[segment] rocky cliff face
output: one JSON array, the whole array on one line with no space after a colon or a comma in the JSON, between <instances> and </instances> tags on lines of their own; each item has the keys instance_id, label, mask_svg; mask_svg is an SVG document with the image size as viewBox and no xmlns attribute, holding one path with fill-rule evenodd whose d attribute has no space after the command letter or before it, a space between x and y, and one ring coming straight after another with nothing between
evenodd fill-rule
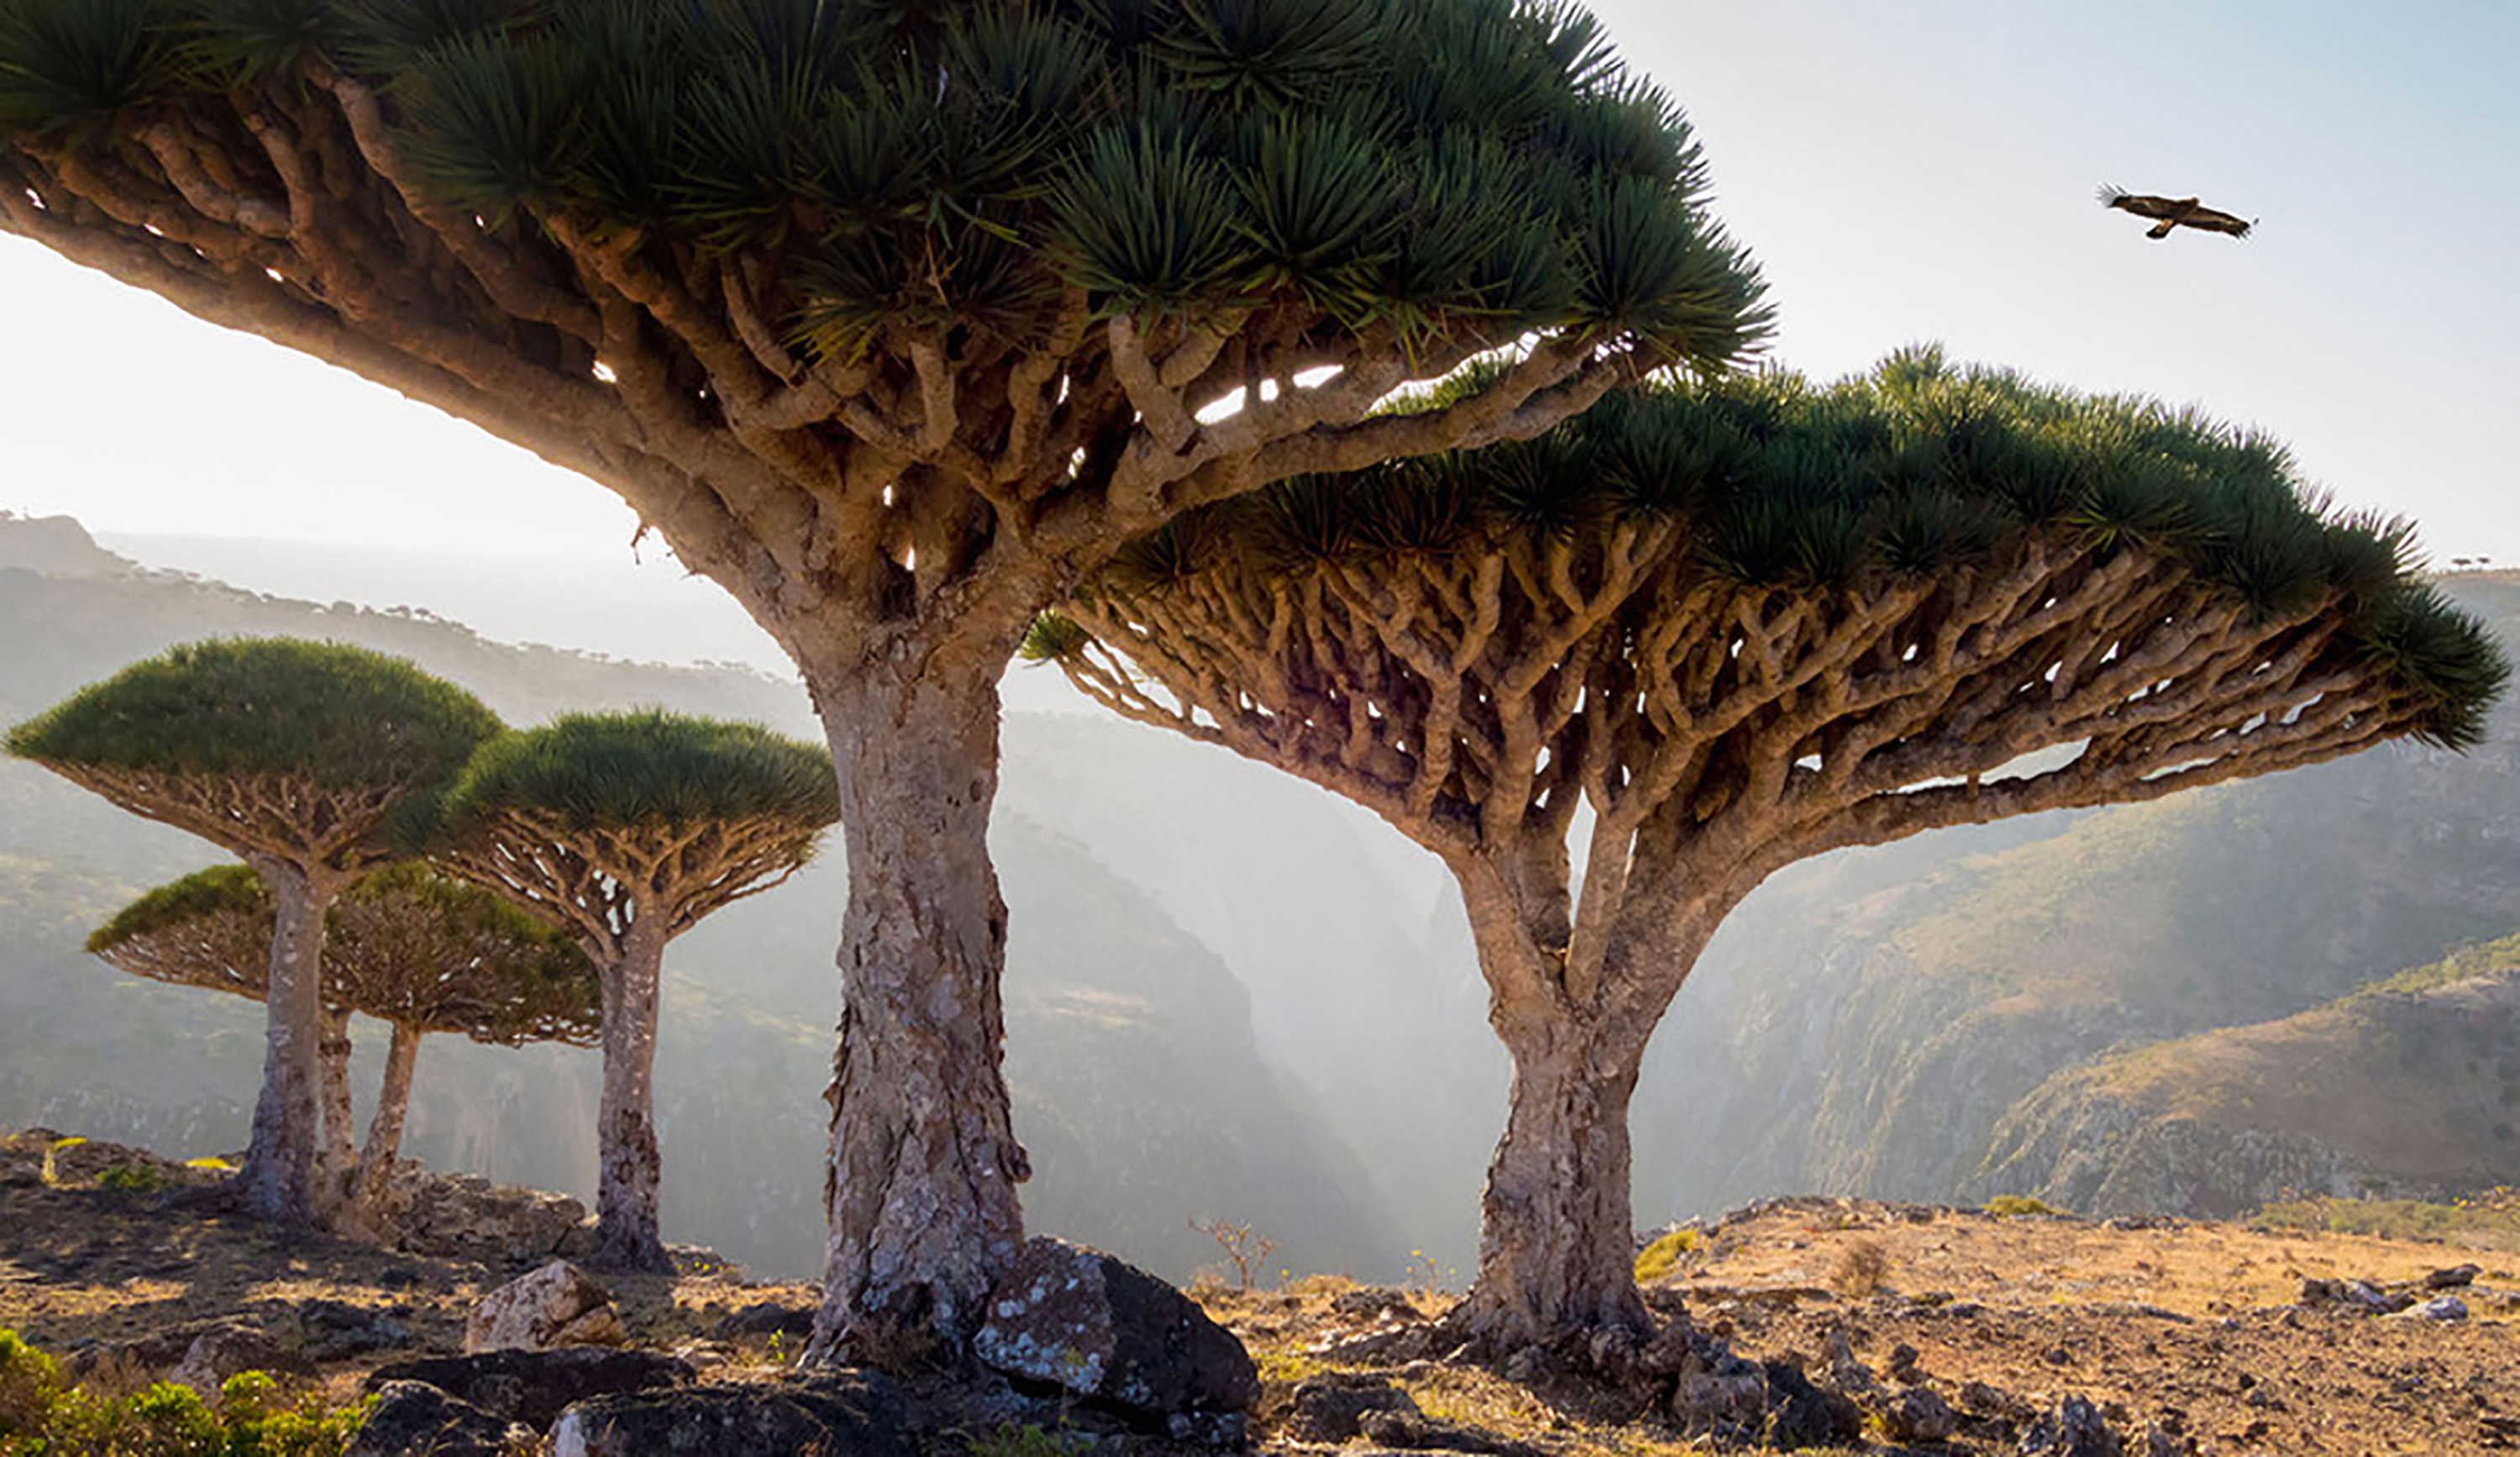
<instances>
[{"instance_id":1,"label":"rocky cliff face","mask_svg":"<svg viewBox=\"0 0 2520 1457\"><path fill-rule=\"evenodd\" d=\"M2520 909L2520 716L2506 708L2487 745L2465 756L2396 745L2349 760L2141 805L1952 832L1818 860L1780 875L1732 917L1667 1019L1636 1103L1640 1214L1709 1212L1774 1193L1808 1191L1923 1200L2036 1191L2075 1208L2225 1211L2270 1193L2421 1183L2362 1150L2402 1143L2441 1112L2435 1099L2388 1103L2364 1144L2337 1145L2292 1112L2206 1124L2117 1103L2070 1073L2115 1052L2293 1017L2455 946L2507 933ZM2520 1116L2520 1085L2496 1085L2450 1123L2450 1142L2474 1155L2461 1171L2437 1159L2432 1181L2484 1176L2498 1149L2493 1129ZM2512 639L2520 622L2520 581L2459 578L2453 590ZM2363 1016L2338 1032L2350 1042L2402 1035Z\"/></svg>"},{"instance_id":2,"label":"rocky cliff face","mask_svg":"<svg viewBox=\"0 0 2520 1457\"><path fill-rule=\"evenodd\" d=\"M2030 1192L2052 1203L2097 1214L2166 1211L2226 1218L2281 1199L2317 1194L2433 1198L2507 1182L2520 1138L2520 937L2472 948L2288 1019L2203 1033L2118 1054L2056 1075L2003 1117L1971 1192Z\"/></svg>"}]
</instances>

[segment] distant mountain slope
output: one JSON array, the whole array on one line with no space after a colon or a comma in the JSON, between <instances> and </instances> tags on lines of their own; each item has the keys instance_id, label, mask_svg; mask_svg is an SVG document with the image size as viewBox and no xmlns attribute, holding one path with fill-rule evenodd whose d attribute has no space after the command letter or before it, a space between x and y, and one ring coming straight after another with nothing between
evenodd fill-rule
<instances>
[{"instance_id":1,"label":"distant mountain slope","mask_svg":"<svg viewBox=\"0 0 2520 1457\"><path fill-rule=\"evenodd\" d=\"M1728 924L1666 1022L1636 1103L1641 1209L1707 1210L1788 1190L1941 1200L1968 1193L2006 1115L2053 1075L2117 1048L2292 1016L2460 944L2504 933L2520 919L2520 716L2506 706L2486 745L2464 756L2401 744L2338 762L2138 805L1935 835L1802 865L1754 895ZM2520 626L2520 577L2464 573L2448 585L2511 642ZM2480 1161L2491 1155L2485 1130L2468 1130Z\"/></svg>"},{"instance_id":2,"label":"distant mountain slope","mask_svg":"<svg viewBox=\"0 0 2520 1457\"><path fill-rule=\"evenodd\" d=\"M1035 1227L1091 1241L1180 1276L1215 1252L1185 1220L1214 1214L1253 1223L1278 1240L1289 1267L1395 1270L1408 1244L1340 1139L1258 1052L1244 991L1217 956L1076 841L1014 808L993 837L1014 920L1008 981L1011 1080L1037 1172L1026 1198ZM258 1009L235 999L141 982L110 972L77 949L87 931L138 890L220 858L207 843L133 817L26 764L0 759L0 1127L38 1122L193 1156L239 1146L262 1059ZM658 1075L667 1237L710 1243L768 1271L807 1275L820 1269L822 1151L838 979L832 966L843 875L835 844L796 882L715 916L669 955ZM817 731L795 687L743 669L677 669L494 643L428 615L287 601L169 574L112 569L63 575L0 569L0 724L13 722L132 660L201 636L275 633L337 638L399 654L472 689L517 723L567 708L652 704ZM477 1049L446 1036L425 1046L408 1148L433 1162L563 1189L592 1187L595 1060L579 1051ZM0 519L0 553L35 525L59 537L51 524Z\"/></svg>"},{"instance_id":3,"label":"distant mountain slope","mask_svg":"<svg viewBox=\"0 0 2520 1457\"><path fill-rule=\"evenodd\" d=\"M2512 1182L2520 1162L2520 935L2477 946L2286 1019L2214 1030L2117 1053L2051 1078L2004 1116L1977 1184L1990 1191L2023 1192L2086 1213L2108 1214L2165 1209L2225 1218L2293 1195L2385 1193L2395 1197L2434 1197Z\"/></svg>"}]
</instances>

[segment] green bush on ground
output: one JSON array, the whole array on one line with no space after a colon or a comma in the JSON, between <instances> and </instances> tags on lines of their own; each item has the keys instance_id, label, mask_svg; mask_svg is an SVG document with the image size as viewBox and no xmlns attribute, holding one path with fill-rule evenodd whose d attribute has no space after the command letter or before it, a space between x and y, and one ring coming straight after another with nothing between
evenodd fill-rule
<instances>
[{"instance_id":1,"label":"green bush on ground","mask_svg":"<svg viewBox=\"0 0 2520 1457\"><path fill-rule=\"evenodd\" d=\"M186 1387L162 1382L131 1395L109 1396L67 1382L53 1357L27 1344L15 1330L0 1327L0 1457L339 1457L366 1417L370 1402L330 1410L315 1393L285 1401L275 1381L266 1373L247 1372L228 1379L214 1403Z\"/></svg>"}]
</instances>

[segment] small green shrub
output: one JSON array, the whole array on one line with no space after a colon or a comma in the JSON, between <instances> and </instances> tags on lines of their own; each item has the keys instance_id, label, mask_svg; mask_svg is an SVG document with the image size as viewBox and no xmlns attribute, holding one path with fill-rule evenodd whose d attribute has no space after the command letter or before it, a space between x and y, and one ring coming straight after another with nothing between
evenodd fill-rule
<instances>
[{"instance_id":1,"label":"small green shrub","mask_svg":"<svg viewBox=\"0 0 2520 1457\"><path fill-rule=\"evenodd\" d=\"M1637 1256L1634 1266L1634 1278L1639 1285L1648 1285L1664 1278L1675 1268L1682 1256L1697 1249L1703 1238L1698 1230L1684 1227L1670 1230L1653 1241Z\"/></svg>"},{"instance_id":2,"label":"small green shrub","mask_svg":"<svg viewBox=\"0 0 2520 1457\"><path fill-rule=\"evenodd\" d=\"M2034 1197L2011 1195L2001 1195L1989 1200L1984 1207L1986 1211L2000 1217L2008 1218L2032 1215L2060 1215L2065 1212Z\"/></svg>"},{"instance_id":3,"label":"small green shrub","mask_svg":"<svg viewBox=\"0 0 2520 1457\"><path fill-rule=\"evenodd\" d=\"M371 1403L327 1410L317 1394L285 1403L272 1377L253 1371L229 1378L213 1405L187 1387L161 1383L132 1395L109 1397L64 1383L56 1361L25 1343L15 1331L0 1328L0 1457L68 1457L71 1454L109 1454L112 1457L339 1457L365 1419Z\"/></svg>"},{"instance_id":4,"label":"small green shrub","mask_svg":"<svg viewBox=\"0 0 2520 1457\"><path fill-rule=\"evenodd\" d=\"M98 1186L106 1191L143 1195L160 1192L168 1186L169 1180L160 1170L149 1165L116 1165L103 1170L97 1177Z\"/></svg>"},{"instance_id":5,"label":"small green shrub","mask_svg":"<svg viewBox=\"0 0 2520 1457\"><path fill-rule=\"evenodd\" d=\"M968 1447L969 1457L1073 1457L1083 1444L1078 1434L1052 1431L1038 1424L1003 1423L992 1432L971 1438Z\"/></svg>"}]
</instances>

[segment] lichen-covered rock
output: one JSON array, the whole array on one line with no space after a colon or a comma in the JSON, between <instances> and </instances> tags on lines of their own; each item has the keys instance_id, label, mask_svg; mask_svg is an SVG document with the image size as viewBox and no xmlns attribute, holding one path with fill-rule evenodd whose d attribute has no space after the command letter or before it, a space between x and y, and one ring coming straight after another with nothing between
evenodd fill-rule
<instances>
[{"instance_id":1,"label":"lichen-covered rock","mask_svg":"<svg viewBox=\"0 0 2520 1457\"><path fill-rule=\"evenodd\" d=\"M530 1446L534 1434L427 1384L397 1380L378 1388L379 1402L344 1451L344 1457L498 1457Z\"/></svg>"},{"instance_id":2,"label":"lichen-covered rock","mask_svg":"<svg viewBox=\"0 0 2520 1457\"><path fill-rule=\"evenodd\" d=\"M567 1345L618 1343L624 1333L612 1310L609 1292L566 1260L556 1260L486 1295L468 1320L463 1348L468 1354L500 1349L546 1350Z\"/></svg>"},{"instance_id":3,"label":"lichen-covered rock","mask_svg":"<svg viewBox=\"0 0 2520 1457\"><path fill-rule=\"evenodd\" d=\"M1256 1368L1239 1343L1172 1286L1108 1254L1056 1239L1036 1238L1023 1245L989 1299L987 1318L972 1344L979 1360L1013 1377L1045 1383L1147 1416L1161 1418L1184 1412L1239 1412L1249 1409L1261 1392Z\"/></svg>"},{"instance_id":4,"label":"lichen-covered rock","mask_svg":"<svg viewBox=\"0 0 2520 1457\"><path fill-rule=\"evenodd\" d=\"M579 1346L551 1350L500 1349L457 1357L430 1358L394 1363L380 1368L367 1379L366 1389L373 1391L396 1382L423 1382L508 1421L520 1423L538 1433L549 1430L567 1406L596 1396L635 1392L687 1384L697 1375L692 1363L658 1352Z\"/></svg>"},{"instance_id":5,"label":"lichen-covered rock","mask_svg":"<svg viewBox=\"0 0 2520 1457\"><path fill-rule=\"evenodd\" d=\"M893 1385L877 1373L849 1371L788 1381L699 1386L593 1398L568 1407L550 1434L552 1457L750 1457L788 1453L847 1454L851 1457L916 1457L903 1402Z\"/></svg>"},{"instance_id":6,"label":"lichen-covered rock","mask_svg":"<svg viewBox=\"0 0 2520 1457\"><path fill-rule=\"evenodd\" d=\"M289 1349L263 1331L245 1324L218 1324L192 1339L181 1359L166 1374L166 1381L190 1388L206 1398L215 1398L226 1379L248 1371L304 1374L312 1369L302 1356Z\"/></svg>"},{"instance_id":7,"label":"lichen-covered rock","mask_svg":"<svg viewBox=\"0 0 2520 1457\"><path fill-rule=\"evenodd\" d=\"M479 1176L434 1173L412 1161L396 1165L380 1207L367 1213L378 1234L396 1249L418 1255L481 1262L508 1269L581 1253L592 1245L582 1202L550 1192L496 1185Z\"/></svg>"}]
</instances>

